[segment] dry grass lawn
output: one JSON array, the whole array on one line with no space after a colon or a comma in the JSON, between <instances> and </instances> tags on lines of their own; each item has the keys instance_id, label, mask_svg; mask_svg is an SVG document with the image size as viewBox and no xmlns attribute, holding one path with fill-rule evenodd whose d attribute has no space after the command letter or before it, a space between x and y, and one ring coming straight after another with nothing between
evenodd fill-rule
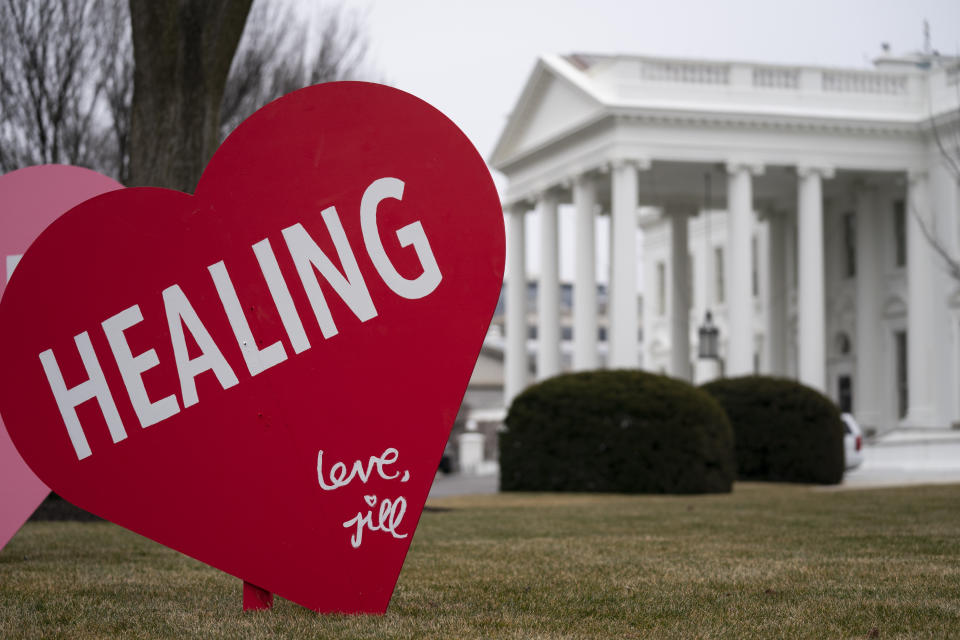
<instances>
[{"instance_id":1,"label":"dry grass lawn","mask_svg":"<svg viewBox=\"0 0 960 640\"><path fill-rule=\"evenodd\" d=\"M241 588L237 580L111 524L30 522L0 554L0 638L639 638L960 638L960 485L827 493L802 486L738 484L733 495L685 497L512 494L441 499L428 504L449 510L425 512L387 614L382 617L322 616L280 599L272 611L247 614L240 612Z\"/></svg>"}]
</instances>

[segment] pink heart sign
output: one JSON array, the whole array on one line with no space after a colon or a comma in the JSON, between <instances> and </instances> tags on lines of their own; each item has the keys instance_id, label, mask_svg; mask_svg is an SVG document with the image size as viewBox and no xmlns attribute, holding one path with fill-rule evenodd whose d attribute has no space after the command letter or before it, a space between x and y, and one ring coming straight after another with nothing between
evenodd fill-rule
<instances>
[{"instance_id":1,"label":"pink heart sign","mask_svg":"<svg viewBox=\"0 0 960 640\"><path fill-rule=\"evenodd\" d=\"M128 188L85 201L51 225L24 256L0 306L0 410L21 456L51 488L77 505L253 584L320 612L385 612L497 301L504 267L504 225L498 196L482 158L455 125L431 106L405 92L368 83L332 83L303 89L271 103L246 120L216 151L193 195L155 188Z\"/></svg>"},{"instance_id":2,"label":"pink heart sign","mask_svg":"<svg viewBox=\"0 0 960 640\"><path fill-rule=\"evenodd\" d=\"M41 165L18 170L0 176L0 275L0 296L2 296L13 270L28 247L44 228L60 215L77 204L100 193L122 188L121 184L92 170L64 165ZM0 550L4 547L49 493L49 489L30 469L17 452L2 422L0 422Z\"/></svg>"}]
</instances>

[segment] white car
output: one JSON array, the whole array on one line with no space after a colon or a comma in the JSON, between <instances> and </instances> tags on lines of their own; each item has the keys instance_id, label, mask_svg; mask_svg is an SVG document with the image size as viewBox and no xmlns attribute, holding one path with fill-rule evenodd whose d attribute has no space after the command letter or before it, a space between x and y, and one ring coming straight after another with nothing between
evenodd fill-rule
<instances>
[{"instance_id":1,"label":"white car","mask_svg":"<svg viewBox=\"0 0 960 640\"><path fill-rule=\"evenodd\" d=\"M853 416L849 413L842 413L841 416L844 426L844 438L845 470L851 470L857 468L863 463L863 434L859 425Z\"/></svg>"}]
</instances>

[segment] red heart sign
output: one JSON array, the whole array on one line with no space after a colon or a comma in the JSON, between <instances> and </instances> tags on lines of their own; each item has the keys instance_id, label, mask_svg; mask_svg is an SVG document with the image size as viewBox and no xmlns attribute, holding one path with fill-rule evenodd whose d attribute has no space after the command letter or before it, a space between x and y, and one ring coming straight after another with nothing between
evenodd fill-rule
<instances>
[{"instance_id":1,"label":"red heart sign","mask_svg":"<svg viewBox=\"0 0 960 640\"><path fill-rule=\"evenodd\" d=\"M302 89L266 106L243 123L215 153L193 196L163 189L135 188L112 192L81 203L50 226L23 257L0 305L0 410L15 445L38 476L70 502L304 606L324 612L382 612L386 609L499 294L504 262L504 228L498 196L483 160L456 126L425 102L395 89L364 83L334 83Z\"/></svg>"}]
</instances>

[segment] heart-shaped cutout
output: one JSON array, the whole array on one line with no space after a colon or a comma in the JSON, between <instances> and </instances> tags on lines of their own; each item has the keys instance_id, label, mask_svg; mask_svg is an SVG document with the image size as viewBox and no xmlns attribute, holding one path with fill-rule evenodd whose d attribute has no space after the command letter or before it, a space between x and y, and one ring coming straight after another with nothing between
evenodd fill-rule
<instances>
[{"instance_id":1,"label":"heart-shaped cutout","mask_svg":"<svg viewBox=\"0 0 960 640\"><path fill-rule=\"evenodd\" d=\"M0 275L0 296L2 296L13 270L26 250L43 229L59 216L74 206L96 195L121 188L121 183L88 169L63 165L41 165L18 170L0 176ZM2 422L0 422L0 551L4 547L49 493L49 489L24 462L15 448Z\"/></svg>"},{"instance_id":2,"label":"heart-shaped cutout","mask_svg":"<svg viewBox=\"0 0 960 640\"><path fill-rule=\"evenodd\" d=\"M23 258L0 306L0 411L23 458L50 487L77 505L279 595L319 611L381 612L385 611L499 295L504 263L504 229L499 200L485 163L455 125L423 101L395 89L364 83L332 83L303 89L271 103L243 122L214 155L193 195L141 187L113 192L78 205L47 229ZM366 505L368 495L379 496L376 509Z\"/></svg>"}]
</instances>

